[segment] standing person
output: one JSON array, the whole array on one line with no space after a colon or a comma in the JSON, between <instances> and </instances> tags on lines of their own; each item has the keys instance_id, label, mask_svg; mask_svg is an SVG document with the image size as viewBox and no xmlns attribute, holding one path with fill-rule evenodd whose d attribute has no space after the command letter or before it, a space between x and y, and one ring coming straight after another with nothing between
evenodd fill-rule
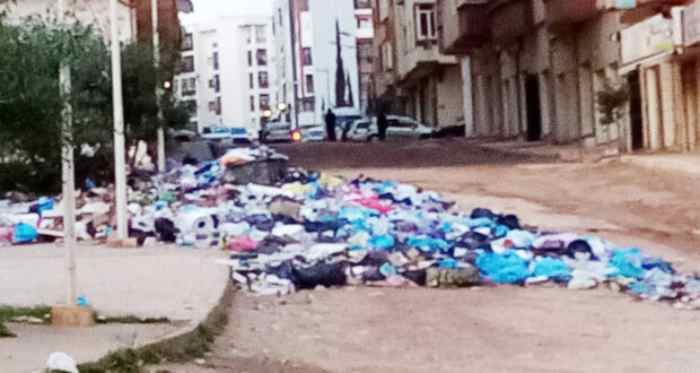
<instances>
[{"instance_id":1,"label":"standing person","mask_svg":"<svg viewBox=\"0 0 700 373\"><path fill-rule=\"evenodd\" d=\"M385 141L386 139L386 134L388 125L387 118L385 114L383 109L380 109L379 112L377 119L378 132L378 136L380 141Z\"/></svg>"},{"instance_id":2,"label":"standing person","mask_svg":"<svg viewBox=\"0 0 700 373\"><path fill-rule=\"evenodd\" d=\"M331 109L328 109L327 113L325 116L326 127L327 137L328 141L335 142L336 140L336 116Z\"/></svg>"}]
</instances>

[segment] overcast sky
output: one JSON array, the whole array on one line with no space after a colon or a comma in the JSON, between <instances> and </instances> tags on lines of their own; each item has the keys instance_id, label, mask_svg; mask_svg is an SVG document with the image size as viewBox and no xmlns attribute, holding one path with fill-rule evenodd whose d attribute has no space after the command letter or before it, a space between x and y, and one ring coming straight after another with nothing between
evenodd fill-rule
<instances>
[{"instance_id":1,"label":"overcast sky","mask_svg":"<svg viewBox=\"0 0 700 373\"><path fill-rule=\"evenodd\" d=\"M196 20L212 18L221 15L248 15L253 14L268 15L272 15L272 0L193 0L193 3L195 11L193 15L186 18Z\"/></svg>"}]
</instances>

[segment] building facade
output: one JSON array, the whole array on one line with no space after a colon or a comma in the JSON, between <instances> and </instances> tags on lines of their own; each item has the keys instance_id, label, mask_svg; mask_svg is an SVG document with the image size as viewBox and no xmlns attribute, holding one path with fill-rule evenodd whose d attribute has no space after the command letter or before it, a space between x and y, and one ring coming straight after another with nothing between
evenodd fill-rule
<instances>
[{"instance_id":1,"label":"building facade","mask_svg":"<svg viewBox=\"0 0 700 373\"><path fill-rule=\"evenodd\" d=\"M684 51L692 42L684 42L683 22L694 22L692 10L684 7L696 2L685 0L646 0L632 1L600 0L579 1L563 0L439 0L440 45L443 52L461 58L465 85L465 118L473 117L473 127L465 120L467 136L486 138L492 137L525 141L542 141L560 144L579 144L584 147L615 147L624 151L692 148L697 136L696 122L697 98L696 88L697 74L693 55ZM626 92L627 97L616 107L613 118L601 105L600 98L612 92ZM693 25L688 25L684 34L692 33Z\"/></svg>"},{"instance_id":2,"label":"building facade","mask_svg":"<svg viewBox=\"0 0 700 373\"><path fill-rule=\"evenodd\" d=\"M276 0L274 4L275 20L275 46L278 57L275 64L278 74L275 83L278 94L276 102L274 116L298 126L315 125L323 123L323 117L327 110L332 109L341 115L360 113L362 105L368 105L367 93L360 88L360 65L371 59L366 55L361 56L362 50L371 37L366 20L370 12L364 1L344 0L333 1L319 0ZM364 79L369 78L365 72Z\"/></svg>"},{"instance_id":3,"label":"building facade","mask_svg":"<svg viewBox=\"0 0 700 373\"><path fill-rule=\"evenodd\" d=\"M220 17L205 23L188 25L183 39L179 72L174 81L175 90L177 98L186 103L194 113L193 124L200 132L205 128L224 127L246 128L250 136L257 137L261 128L271 118L272 102L277 93L273 84L276 78L276 69L274 64L275 50L273 42L272 18L264 16Z\"/></svg>"},{"instance_id":4,"label":"building facade","mask_svg":"<svg viewBox=\"0 0 700 373\"><path fill-rule=\"evenodd\" d=\"M397 1L391 0L375 0L375 38L374 45L379 57L375 67L375 81L377 94L385 111L412 116L425 124L436 127L446 127L465 123L464 106L464 88L462 76L462 65L457 57L443 53L439 48L438 27L438 1L414 0Z\"/></svg>"}]
</instances>

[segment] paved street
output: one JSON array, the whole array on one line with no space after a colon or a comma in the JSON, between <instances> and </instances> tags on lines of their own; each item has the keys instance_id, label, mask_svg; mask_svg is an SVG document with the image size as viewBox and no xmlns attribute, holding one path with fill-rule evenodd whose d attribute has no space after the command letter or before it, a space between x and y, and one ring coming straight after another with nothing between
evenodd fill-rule
<instances>
[{"instance_id":1,"label":"paved street","mask_svg":"<svg viewBox=\"0 0 700 373\"><path fill-rule=\"evenodd\" d=\"M548 287L503 287L450 291L370 289L345 289L299 293L284 301L273 298L257 298L240 294L234 305L232 323L218 342L207 366L165 367L173 372L311 372L460 372L469 371L507 372L590 372L594 371L679 372L700 364L696 354L699 313L676 310L666 304L639 302L605 288L589 291L577 291ZM527 159L521 165L514 159L451 140L418 144L391 145L412 149L403 153L383 145L318 145L284 146L280 147L302 165L348 176L363 174L372 177L405 181L448 194L463 210L479 206L518 214L524 222L548 228L598 234L621 244L637 245L654 254L663 255L684 270L700 269L700 254L695 249L700 242L694 234L700 200L694 187L697 177L671 171L651 170L616 161L598 164L538 163L538 159ZM326 154L327 159L318 159L311 154Z\"/></svg>"},{"instance_id":2,"label":"paved street","mask_svg":"<svg viewBox=\"0 0 700 373\"><path fill-rule=\"evenodd\" d=\"M109 317L128 316L157 318L166 316L173 324L137 325L104 325L87 329L58 329L47 326L8 325L19 337L15 339L0 339L0 372L29 372L43 368L48 354L58 351L66 352L82 362L100 358L108 352L119 348L136 346L153 341L192 327L202 321L213 306L217 304L226 284L228 269L213 262L223 254L212 250L204 251L164 246L141 249L112 249L91 245L82 245L77 249L78 283L79 294L86 296L98 313ZM50 305L65 302L64 251L61 246L50 245L9 246L0 249L0 303L4 305L23 306Z\"/></svg>"}]
</instances>

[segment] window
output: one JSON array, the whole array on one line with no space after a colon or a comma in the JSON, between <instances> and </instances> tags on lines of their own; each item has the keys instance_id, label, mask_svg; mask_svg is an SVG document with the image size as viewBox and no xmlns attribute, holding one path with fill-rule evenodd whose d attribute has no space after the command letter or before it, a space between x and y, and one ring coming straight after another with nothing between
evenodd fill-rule
<instances>
[{"instance_id":1,"label":"window","mask_svg":"<svg viewBox=\"0 0 700 373\"><path fill-rule=\"evenodd\" d=\"M210 88L213 88L216 93L219 93L220 91L220 77L219 75L215 75L210 81Z\"/></svg>"},{"instance_id":2,"label":"window","mask_svg":"<svg viewBox=\"0 0 700 373\"><path fill-rule=\"evenodd\" d=\"M248 66L251 67L253 66L253 58L252 51L248 51L247 58L248 56Z\"/></svg>"},{"instance_id":3,"label":"window","mask_svg":"<svg viewBox=\"0 0 700 373\"><path fill-rule=\"evenodd\" d=\"M252 27L249 26L245 28L246 42L248 44L252 44L252 35L253 31Z\"/></svg>"},{"instance_id":4,"label":"window","mask_svg":"<svg viewBox=\"0 0 700 373\"><path fill-rule=\"evenodd\" d=\"M314 94L314 82L313 75L310 74L305 76L305 81L306 89L307 93L312 94Z\"/></svg>"},{"instance_id":5,"label":"window","mask_svg":"<svg viewBox=\"0 0 700 373\"><path fill-rule=\"evenodd\" d=\"M256 105L255 104L255 96L250 96L250 110L254 112L255 110Z\"/></svg>"},{"instance_id":6,"label":"window","mask_svg":"<svg viewBox=\"0 0 700 373\"><path fill-rule=\"evenodd\" d=\"M182 96L191 96L196 94L196 78L186 78L181 80L181 86Z\"/></svg>"},{"instance_id":7,"label":"window","mask_svg":"<svg viewBox=\"0 0 700 373\"><path fill-rule=\"evenodd\" d=\"M254 75L253 73L249 73L249 87L250 89L254 89L255 87L254 79Z\"/></svg>"},{"instance_id":8,"label":"window","mask_svg":"<svg viewBox=\"0 0 700 373\"><path fill-rule=\"evenodd\" d=\"M255 37L256 43L260 44L267 43L266 27L263 25L256 25L255 28Z\"/></svg>"},{"instance_id":9,"label":"window","mask_svg":"<svg viewBox=\"0 0 700 373\"><path fill-rule=\"evenodd\" d=\"M280 8L278 8L278 20L280 28L283 26L283 18L282 9Z\"/></svg>"},{"instance_id":10,"label":"window","mask_svg":"<svg viewBox=\"0 0 700 373\"><path fill-rule=\"evenodd\" d=\"M215 71L219 69L219 54L218 52L214 52L212 56L213 67Z\"/></svg>"},{"instance_id":11,"label":"window","mask_svg":"<svg viewBox=\"0 0 700 373\"><path fill-rule=\"evenodd\" d=\"M416 7L416 41L426 41L435 40L437 37L436 13L434 4L418 4Z\"/></svg>"},{"instance_id":12,"label":"window","mask_svg":"<svg viewBox=\"0 0 700 373\"><path fill-rule=\"evenodd\" d=\"M264 89L269 87L269 81L268 72L266 71L260 71L258 74L258 83L259 87Z\"/></svg>"},{"instance_id":13,"label":"window","mask_svg":"<svg viewBox=\"0 0 700 373\"><path fill-rule=\"evenodd\" d=\"M312 65L312 55L311 48L305 46L302 50L302 61L304 66L308 66Z\"/></svg>"},{"instance_id":14,"label":"window","mask_svg":"<svg viewBox=\"0 0 700 373\"><path fill-rule=\"evenodd\" d=\"M186 33L183 38L182 43L182 50L185 51L189 51L193 50L193 37L192 33Z\"/></svg>"},{"instance_id":15,"label":"window","mask_svg":"<svg viewBox=\"0 0 700 373\"><path fill-rule=\"evenodd\" d=\"M257 65L260 66L267 66L268 61L267 60L267 50L265 49L258 49L256 52L256 57Z\"/></svg>"},{"instance_id":16,"label":"window","mask_svg":"<svg viewBox=\"0 0 700 373\"><path fill-rule=\"evenodd\" d=\"M187 56L182 59L182 64L181 68L182 72L187 73L194 72L194 57L192 56Z\"/></svg>"},{"instance_id":17,"label":"window","mask_svg":"<svg viewBox=\"0 0 700 373\"><path fill-rule=\"evenodd\" d=\"M302 98L302 111L305 112L311 112L315 111L315 98L313 97Z\"/></svg>"},{"instance_id":18,"label":"window","mask_svg":"<svg viewBox=\"0 0 700 373\"><path fill-rule=\"evenodd\" d=\"M259 95L259 107L261 111L268 110L270 107L270 96L267 94L263 94Z\"/></svg>"},{"instance_id":19,"label":"window","mask_svg":"<svg viewBox=\"0 0 700 373\"><path fill-rule=\"evenodd\" d=\"M221 97L217 97L216 100L216 115L221 115L222 113L222 102Z\"/></svg>"},{"instance_id":20,"label":"window","mask_svg":"<svg viewBox=\"0 0 700 373\"><path fill-rule=\"evenodd\" d=\"M192 115L196 115L197 109L197 104L195 100L188 100L186 101L185 102L185 106L190 114Z\"/></svg>"}]
</instances>

